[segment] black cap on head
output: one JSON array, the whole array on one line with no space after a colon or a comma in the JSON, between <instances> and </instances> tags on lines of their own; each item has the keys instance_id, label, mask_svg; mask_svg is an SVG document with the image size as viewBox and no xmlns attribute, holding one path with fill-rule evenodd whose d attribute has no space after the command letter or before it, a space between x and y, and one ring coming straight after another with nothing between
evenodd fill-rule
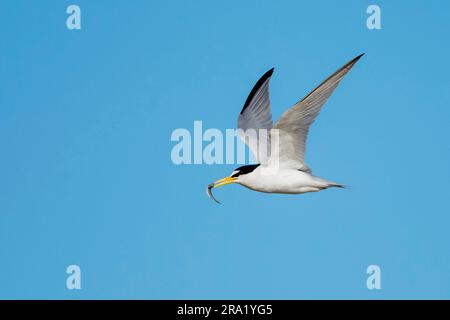
<instances>
[{"instance_id":1,"label":"black cap on head","mask_svg":"<svg viewBox=\"0 0 450 320\"><path fill-rule=\"evenodd\" d=\"M255 170L260 164L256 164L252 165L248 165L242 166L234 170L237 172L233 174L232 177L237 177L240 175L247 174Z\"/></svg>"}]
</instances>

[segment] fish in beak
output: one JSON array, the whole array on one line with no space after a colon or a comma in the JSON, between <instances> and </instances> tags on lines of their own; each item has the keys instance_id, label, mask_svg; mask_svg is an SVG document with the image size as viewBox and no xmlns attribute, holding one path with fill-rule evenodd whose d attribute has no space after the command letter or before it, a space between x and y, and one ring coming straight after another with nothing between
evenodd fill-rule
<instances>
[{"instance_id":1,"label":"fish in beak","mask_svg":"<svg viewBox=\"0 0 450 320\"><path fill-rule=\"evenodd\" d=\"M220 202L214 197L212 193L212 189L236 182L237 178L229 176L209 184L207 188L207 195L216 202L220 204Z\"/></svg>"}]
</instances>

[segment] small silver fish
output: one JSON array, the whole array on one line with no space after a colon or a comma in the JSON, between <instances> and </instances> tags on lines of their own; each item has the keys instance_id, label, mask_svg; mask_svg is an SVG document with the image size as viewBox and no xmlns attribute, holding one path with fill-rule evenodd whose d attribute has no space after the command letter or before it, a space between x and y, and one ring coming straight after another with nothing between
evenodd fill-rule
<instances>
[{"instance_id":1,"label":"small silver fish","mask_svg":"<svg viewBox=\"0 0 450 320\"><path fill-rule=\"evenodd\" d=\"M214 188L215 184L216 183L210 183L208 186L206 191L209 198L213 199L216 203L220 204L220 203L213 195L211 190Z\"/></svg>"}]
</instances>

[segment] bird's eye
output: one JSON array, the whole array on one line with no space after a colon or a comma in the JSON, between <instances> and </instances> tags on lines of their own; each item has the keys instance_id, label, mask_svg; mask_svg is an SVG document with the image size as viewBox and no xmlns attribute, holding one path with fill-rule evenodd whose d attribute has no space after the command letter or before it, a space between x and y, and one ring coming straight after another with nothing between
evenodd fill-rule
<instances>
[{"instance_id":1,"label":"bird's eye","mask_svg":"<svg viewBox=\"0 0 450 320\"><path fill-rule=\"evenodd\" d=\"M231 175L233 177L235 177L239 175L239 171L233 171Z\"/></svg>"}]
</instances>

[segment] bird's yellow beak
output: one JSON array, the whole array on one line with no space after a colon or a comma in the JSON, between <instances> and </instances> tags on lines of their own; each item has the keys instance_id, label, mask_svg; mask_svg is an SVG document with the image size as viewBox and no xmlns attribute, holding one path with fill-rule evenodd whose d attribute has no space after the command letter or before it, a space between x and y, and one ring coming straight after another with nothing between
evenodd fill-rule
<instances>
[{"instance_id":1,"label":"bird's yellow beak","mask_svg":"<svg viewBox=\"0 0 450 320\"><path fill-rule=\"evenodd\" d=\"M237 178L229 176L222 179L216 181L212 184L212 188L215 188L220 187L229 184L234 183L237 179Z\"/></svg>"}]
</instances>

